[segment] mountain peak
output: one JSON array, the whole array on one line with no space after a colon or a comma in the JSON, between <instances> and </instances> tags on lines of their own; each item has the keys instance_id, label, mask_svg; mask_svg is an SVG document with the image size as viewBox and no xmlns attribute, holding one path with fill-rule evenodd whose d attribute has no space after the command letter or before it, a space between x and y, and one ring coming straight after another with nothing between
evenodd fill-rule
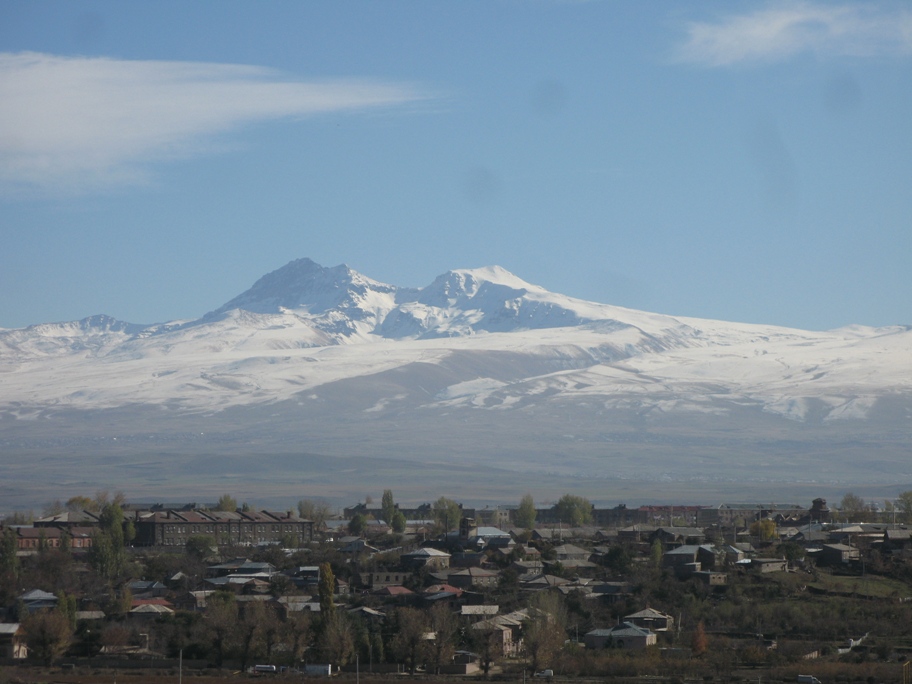
<instances>
[{"instance_id":1,"label":"mountain peak","mask_svg":"<svg viewBox=\"0 0 912 684\"><path fill-rule=\"evenodd\" d=\"M292 261L280 268L265 275L256 281L253 286L208 315L220 314L233 309L242 309L256 313L277 313L284 309L301 310L311 314L320 314L332 309L350 305L371 291L394 294L397 288L372 280L343 264L332 267L325 267L308 258L301 258Z\"/></svg>"}]
</instances>

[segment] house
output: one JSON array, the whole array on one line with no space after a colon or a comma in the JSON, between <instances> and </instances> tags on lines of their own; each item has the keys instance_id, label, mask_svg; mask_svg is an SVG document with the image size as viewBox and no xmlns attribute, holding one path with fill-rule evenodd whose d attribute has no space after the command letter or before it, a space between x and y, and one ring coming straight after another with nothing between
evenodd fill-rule
<instances>
[{"instance_id":1,"label":"house","mask_svg":"<svg viewBox=\"0 0 912 684\"><path fill-rule=\"evenodd\" d=\"M167 587L160 582L156 581L137 580L129 583L128 586L135 598L144 597L159 597L164 596L167 592Z\"/></svg>"},{"instance_id":2,"label":"house","mask_svg":"<svg viewBox=\"0 0 912 684\"><path fill-rule=\"evenodd\" d=\"M185 546L188 539L195 535L207 535L213 537L218 545L248 545L286 543L296 546L302 546L313 540L313 522L301 519L291 512L251 511L180 510L136 511L133 522L136 530L135 546Z\"/></svg>"},{"instance_id":3,"label":"house","mask_svg":"<svg viewBox=\"0 0 912 684\"><path fill-rule=\"evenodd\" d=\"M25 639L24 633L22 632L20 623L0 623L0 659L25 659L28 655L28 650Z\"/></svg>"},{"instance_id":4,"label":"house","mask_svg":"<svg viewBox=\"0 0 912 684\"><path fill-rule=\"evenodd\" d=\"M584 642L587 649L594 649L615 648L629 650L641 650L656 644L656 634L647 629L643 629L629 622L623 622L618 625L607 629L598 629L588 632L584 637Z\"/></svg>"},{"instance_id":5,"label":"house","mask_svg":"<svg viewBox=\"0 0 912 684\"><path fill-rule=\"evenodd\" d=\"M827 565L831 566L849 563L860 559L860 552L857 548L843 544L824 544L820 553L818 563L821 565Z\"/></svg>"},{"instance_id":6,"label":"house","mask_svg":"<svg viewBox=\"0 0 912 684\"><path fill-rule=\"evenodd\" d=\"M19 596L18 600L29 614L46 609L53 609L57 607L58 599L56 595L39 589L34 589Z\"/></svg>"},{"instance_id":7,"label":"house","mask_svg":"<svg viewBox=\"0 0 912 684\"><path fill-rule=\"evenodd\" d=\"M488 632L493 641L494 651L500 655L508 657L518 655L522 650L523 646L522 633L523 625L529 618L528 610L521 610L504 615L499 615L474 623L470 629L480 632Z\"/></svg>"},{"instance_id":8,"label":"house","mask_svg":"<svg viewBox=\"0 0 912 684\"><path fill-rule=\"evenodd\" d=\"M496 586L499 579L498 573L476 567L469 567L449 574L446 581L452 586L463 589L468 589L474 586L479 587L489 587Z\"/></svg>"},{"instance_id":9,"label":"house","mask_svg":"<svg viewBox=\"0 0 912 684\"><path fill-rule=\"evenodd\" d=\"M726 573L707 570L703 570L692 573L691 577L708 586L723 586L727 584L728 580L728 576Z\"/></svg>"},{"instance_id":10,"label":"house","mask_svg":"<svg viewBox=\"0 0 912 684\"><path fill-rule=\"evenodd\" d=\"M100 525L99 514L83 510L81 511L65 511L61 513L44 517L34 521L34 527L55 528L98 528Z\"/></svg>"},{"instance_id":11,"label":"house","mask_svg":"<svg viewBox=\"0 0 912 684\"><path fill-rule=\"evenodd\" d=\"M912 530L906 529L888 529L884 531L883 542L883 547L885 551L895 554L900 554L905 550L912 548Z\"/></svg>"},{"instance_id":12,"label":"house","mask_svg":"<svg viewBox=\"0 0 912 684\"><path fill-rule=\"evenodd\" d=\"M400 561L403 567L414 571L426 567L436 569L445 569L449 567L451 555L447 553L431 547L425 547L415 551L400 555Z\"/></svg>"},{"instance_id":13,"label":"house","mask_svg":"<svg viewBox=\"0 0 912 684\"><path fill-rule=\"evenodd\" d=\"M561 586L571 581L555 575L543 574L539 574L532 576L524 576L520 578L520 588L527 591L537 591L544 590Z\"/></svg>"},{"instance_id":14,"label":"house","mask_svg":"<svg viewBox=\"0 0 912 684\"><path fill-rule=\"evenodd\" d=\"M762 574L773 572L782 572L787 571L787 560L783 559L769 558L754 558L750 560L750 568Z\"/></svg>"},{"instance_id":15,"label":"house","mask_svg":"<svg viewBox=\"0 0 912 684\"><path fill-rule=\"evenodd\" d=\"M674 624L674 617L648 607L641 611L625 616L624 620L638 627L656 632L663 631L668 631L672 629Z\"/></svg>"},{"instance_id":16,"label":"house","mask_svg":"<svg viewBox=\"0 0 912 684\"><path fill-rule=\"evenodd\" d=\"M361 573L359 577L362 586L372 590L376 590L388 586L400 586L412 576L411 572L393 571L376 571L378 572Z\"/></svg>"},{"instance_id":17,"label":"house","mask_svg":"<svg viewBox=\"0 0 912 684\"><path fill-rule=\"evenodd\" d=\"M702 528L684 527L661 527L652 535L652 540L659 539L665 545L701 544L705 539L705 533Z\"/></svg>"},{"instance_id":18,"label":"house","mask_svg":"<svg viewBox=\"0 0 912 684\"><path fill-rule=\"evenodd\" d=\"M150 621L173 614L174 610L164 605L154 604L142 604L130 610L128 616L133 619L146 620Z\"/></svg>"},{"instance_id":19,"label":"house","mask_svg":"<svg viewBox=\"0 0 912 684\"><path fill-rule=\"evenodd\" d=\"M600 598L607 603L614 603L624 601L633 594L633 585L627 582L598 582L590 585L594 597Z\"/></svg>"},{"instance_id":20,"label":"house","mask_svg":"<svg viewBox=\"0 0 912 684\"><path fill-rule=\"evenodd\" d=\"M562 544L553 549L557 560L562 563L577 561L588 561L591 554L589 550L570 544Z\"/></svg>"},{"instance_id":21,"label":"house","mask_svg":"<svg viewBox=\"0 0 912 684\"><path fill-rule=\"evenodd\" d=\"M716 550L710 545L685 545L668 551L663 554L662 561L664 567L673 568L679 577L688 576L694 572L714 568L716 563Z\"/></svg>"},{"instance_id":22,"label":"house","mask_svg":"<svg viewBox=\"0 0 912 684\"><path fill-rule=\"evenodd\" d=\"M267 579L276 574L276 567L270 563L266 562L257 562L251 561L245 558L237 558L221 564L213 565L208 567L209 574L215 576L232 576Z\"/></svg>"},{"instance_id":23,"label":"house","mask_svg":"<svg viewBox=\"0 0 912 684\"><path fill-rule=\"evenodd\" d=\"M461 605L458 615L463 621L472 623L491 618L499 614L499 606L495 605Z\"/></svg>"},{"instance_id":24,"label":"house","mask_svg":"<svg viewBox=\"0 0 912 684\"><path fill-rule=\"evenodd\" d=\"M632 543L649 541L647 540L655 533L657 528L655 526L646 524L637 524L624 528L618 530L617 538L619 542Z\"/></svg>"}]
</instances>

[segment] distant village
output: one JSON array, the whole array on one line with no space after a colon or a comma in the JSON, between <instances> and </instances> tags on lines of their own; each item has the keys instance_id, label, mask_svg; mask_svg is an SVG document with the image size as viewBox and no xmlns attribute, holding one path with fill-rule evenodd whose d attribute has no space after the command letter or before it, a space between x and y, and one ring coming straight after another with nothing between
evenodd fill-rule
<instances>
[{"instance_id":1,"label":"distant village","mask_svg":"<svg viewBox=\"0 0 912 684\"><path fill-rule=\"evenodd\" d=\"M378 501L357 502L339 512L316 500L301 500L294 511L257 510L226 495L214 503L133 503L120 496L75 497L31 521L19 513L0 520L0 666L231 669L253 673L328 675L338 671L489 676L692 676L707 679L752 668L791 681L801 673L855 672L862 681L908 675L912 633L912 491L881 510L850 494L833 509L821 497L806 505L745 502L702 506L599 507L567 493L554 506L536 507L530 495L515 504L473 509L445 497L413 507L398 504L388 489Z\"/></svg>"}]
</instances>

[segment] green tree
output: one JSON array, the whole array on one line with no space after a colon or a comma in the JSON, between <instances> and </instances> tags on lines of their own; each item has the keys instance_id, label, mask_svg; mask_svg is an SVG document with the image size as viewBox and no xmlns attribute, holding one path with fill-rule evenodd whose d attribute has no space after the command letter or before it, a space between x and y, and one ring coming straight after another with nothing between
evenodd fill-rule
<instances>
[{"instance_id":1,"label":"green tree","mask_svg":"<svg viewBox=\"0 0 912 684\"><path fill-rule=\"evenodd\" d=\"M455 528L458 528L462 514L462 510L458 503L451 499L441 496L432 506L431 513L434 519L436 528L439 533L446 533Z\"/></svg>"},{"instance_id":2,"label":"green tree","mask_svg":"<svg viewBox=\"0 0 912 684\"><path fill-rule=\"evenodd\" d=\"M400 534L404 532L406 528L407 523L406 519L404 515L401 511L397 510L394 514L391 523L392 528L395 533Z\"/></svg>"},{"instance_id":3,"label":"green tree","mask_svg":"<svg viewBox=\"0 0 912 684\"><path fill-rule=\"evenodd\" d=\"M204 534L198 534L189 536L185 544L185 550L187 554L197 559L201 560L211 555L216 551L218 546L216 540L212 535Z\"/></svg>"},{"instance_id":4,"label":"green tree","mask_svg":"<svg viewBox=\"0 0 912 684\"><path fill-rule=\"evenodd\" d=\"M104 505L99 516L99 521L101 529L111 535L112 542L117 546L122 548L124 544L124 518L123 511L119 503L112 502Z\"/></svg>"},{"instance_id":5,"label":"green tree","mask_svg":"<svg viewBox=\"0 0 912 684\"><path fill-rule=\"evenodd\" d=\"M664 551L661 541L657 537L651 545L650 554L650 564L655 568L661 567Z\"/></svg>"},{"instance_id":6,"label":"green tree","mask_svg":"<svg viewBox=\"0 0 912 684\"><path fill-rule=\"evenodd\" d=\"M116 578L122 571L124 561L122 545L119 548L109 532L102 530L95 534L88 555L89 563L102 579L110 580Z\"/></svg>"},{"instance_id":7,"label":"green tree","mask_svg":"<svg viewBox=\"0 0 912 684\"><path fill-rule=\"evenodd\" d=\"M571 526L576 527L590 523L592 516L592 504L585 498L570 494L565 494L560 499L556 505L556 512L560 521Z\"/></svg>"},{"instance_id":8,"label":"green tree","mask_svg":"<svg viewBox=\"0 0 912 684\"><path fill-rule=\"evenodd\" d=\"M364 533L368 526L368 521L366 516L361 513L356 513L348 523L348 530L350 534L358 536Z\"/></svg>"},{"instance_id":9,"label":"green tree","mask_svg":"<svg viewBox=\"0 0 912 684\"><path fill-rule=\"evenodd\" d=\"M319 601L321 610L321 617L325 619L335 612L334 594L335 592L335 577L331 566L327 561L319 565L320 573L318 588Z\"/></svg>"},{"instance_id":10,"label":"green tree","mask_svg":"<svg viewBox=\"0 0 912 684\"><path fill-rule=\"evenodd\" d=\"M11 527L6 527L3 531L2 537L0 537L0 579L5 579L0 585L4 585L8 580L12 586L17 580L19 576L20 562L17 554L18 546L17 536L15 530Z\"/></svg>"},{"instance_id":11,"label":"green tree","mask_svg":"<svg viewBox=\"0 0 912 684\"><path fill-rule=\"evenodd\" d=\"M759 538L763 541L769 541L776 538L777 534L777 528L776 523L772 520L767 518L760 521L753 522L749 527L749 531L751 535Z\"/></svg>"},{"instance_id":12,"label":"green tree","mask_svg":"<svg viewBox=\"0 0 912 684\"><path fill-rule=\"evenodd\" d=\"M238 507L236 499L229 494L225 493L220 497L214 510L232 512L236 511Z\"/></svg>"},{"instance_id":13,"label":"green tree","mask_svg":"<svg viewBox=\"0 0 912 684\"><path fill-rule=\"evenodd\" d=\"M384 522L391 526L393 517L396 511L396 507L391 489L385 489L382 496L381 503L381 509Z\"/></svg>"},{"instance_id":14,"label":"green tree","mask_svg":"<svg viewBox=\"0 0 912 684\"><path fill-rule=\"evenodd\" d=\"M62 614L66 618L72 633L76 628L76 621L77 603L75 595L67 595L65 591L59 590L56 595L58 600L56 610Z\"/></svg>"},{"instance_id":15,"label":"green tree","mask_svg":"<svg viewBox=\"0 0 912 684\"><path fill-rule=\"evenodd\" d=\"M514 521L517 526L528 530L533 528L536 520L536 511L533 498L531 494L527 493L521 500L519 505L514 514Z\"/></svg>"}]
</instances>

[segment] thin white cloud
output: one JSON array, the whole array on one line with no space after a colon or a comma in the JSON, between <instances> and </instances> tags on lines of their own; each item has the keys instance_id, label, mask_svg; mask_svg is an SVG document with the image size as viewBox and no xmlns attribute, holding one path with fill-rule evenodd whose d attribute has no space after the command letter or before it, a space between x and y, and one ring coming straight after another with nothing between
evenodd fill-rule
<instances>
[{"instance_id":1,"label":"thin white cloud","mask_svg":"<svg viewBox=\"0 0 912 684\"><path fill-rule=\"evenodd\" d=\"M242 65L65 57L35 53L0 53L0 188L8 192L23 189L78 192L145 180L150 162L202 153L213 136L255 122L323 113L400 105L427 97L412 85L361 81L304 82L292 80L272 70Z\"/></svg>"},{"instance_id":2,"label":"thin white cloud","mask_svg":"<svg viewBox=\"0 0 912 684\"><path fill-rule=\"evenodd\" d=\"M676 54L677 60L709 66L723 66L743 62L770 62L782 60L808 51L821 56L870 56L892 54L912 54L912 11L901 6L876 4L820 4L800 2L777 2L747 14L727 16L714 22L692 22L687 25L687 38Z\"/></svg>"}]
</instances>

